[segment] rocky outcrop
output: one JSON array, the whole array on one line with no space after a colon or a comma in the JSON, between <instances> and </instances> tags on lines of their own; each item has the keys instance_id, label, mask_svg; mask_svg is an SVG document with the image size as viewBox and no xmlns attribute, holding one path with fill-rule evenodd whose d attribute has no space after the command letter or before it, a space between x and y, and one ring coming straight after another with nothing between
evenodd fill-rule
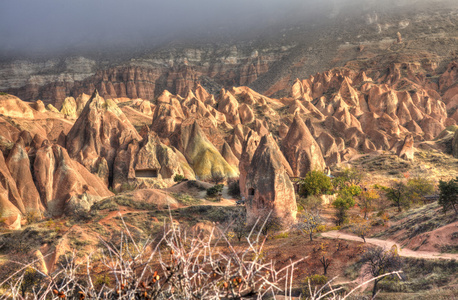
<instances>
[{"instance_id":1,"label":"rocky outcrop","mask_svg":"<svg viewBox=\"0 0 458 300\"><path fill-rule=\"evenodd\" d=\"M72 97L69 97L65 98L61 108L60 112L66 116L70 117L71 118L75 118L77 115L77 104L74 98Z\"/></svg>"},{"instance_id":2,"label":"rocky outcrop","mask_svg":"<svg viewBox=\"0 0 458 300\"><path fill-rule=\"evenodd\" d=\"M83 57L70 57L60 60L53 60L39 63L20 61L2 65L3 72L0 72L0 89L5 89L25 100L32 100L41 99L47 104L51 104L60 109L65 98L71 96L75 98L82 93L91 94L94 89L98 89L101 96L105 98L116 98L127 97L133 99L140 98L151 101L166 89L176 94L184 96L188 88L197 89L200 83L209 80L218 87L238 85L247 85L255 81L258 77L267 72L272 64L288 52L277 47L266 49L261 53L241 51L234 46L228 49L224 46L215 46L210 49L175 48L149 53L147 59L137 58L129 62L108 68L99 67L97 62ZM64 66L64 71L58 68Z\"/></svg>"},{"instance_id":3,"label":"rocky outcrop","mask_svg":"<svg viewBox=\"0 0 458 300\"><path fill-rule=\"evenodd\" d=\"M291 166L293 172L293 176L300 177L304 177L309 172L315 170L323 170L326 166L321 150L319 146L302 120L299 115L296 115L285 138L283 139L281 148L282 152Z\"/></svg>"},{"instance_id":4,"label":"rocky outcrop","mask_svg":"<svg viewBox=\"0 0 458 300\"><path fill-rule=\"evenodd\" d=\"M23 139L20 137L10 152L8 157L6 160L6 165L13 180L16 184L17 190L25 210L25 213L32 212L40 215L44 210L39 194L35 186L31 171L29 156L26 151Z\"/></svg>"},{"instance_id":5,"label":"rocky outcrop","mask_svg":"<svg viewBox=\"0 0 458 300\"><path fill-rule=\"evenodd\" d=\"M412 136L411 135L407 135L404 140L398 147L396 151L396 155L405 160L409 160L413 161L414 159L415 148L414 147L414 141Z\"/></svg>"},{"instance_id":6,"label":"rocky outcrop","mask_svg":"<svg viewBox=\"0 0 458 300\"><path fill-rule=\"evenodd\" d=\"M18 215L26 213L26 208L18 191L15 180L12 177L7 166L4 158L3 153L0 152L0 211L2 217L13 217L14 220L10 221L15 221Z\"/></svg>"},{"instance_id":7,"label":"rocky outcrop","mask_svg":"<svg viewBox=\"0 0 458 300\"><path fill-rule=\"evenodd\" d=\"M0 95L0 113L4 116L16 118L20 118L33 119L34 117L34 110L28 105L20 99L14 96L10 95Z\"/></svg>"},{"instance_id":8,"label":"rocky outcrop","mask_svg":"<svg viewBox=\"0 0 458 300\"><path fill-rule=\"evenodd\" d=\"M105 100L95 90L91 98L78 118L67 136L66 143L66 147L70 156L85 166L91 173L96 174L103 179L107 186L112 175L113 169L113 163L118 152L127 148L128 144L134 139L141 140L140 136L124 114L113 101L109 99Z\"/></svg>"},{"instance_id":9,"label":"rocky outcrop","mask_svg":"<svg viewBox=\"0 0 458 300\"><path fill-rule=\"evenodd\" d=\"M320 148L324 158L327 165L335 163L340 160L339 150L336 143L334 138L327 132L323 131L320 135L316 140L316 141Z\"/></svg>"},{"instance_id":10,"label":"rocky outcrop","mask_svg":"<svg viewBox=\"0 0 458 300\"><path fill-rule=\"evenodd\" d=\"M9 152L6 161L0 152L0 175L1 179L0 190L0 210L2 218L5 217L9 227L16 229L20 228L22 216L29 214L35 218L40 218L44 216L60 216L64 214L71 214L83 211L88 211L93 203L112 194L101 180L96 176L92 174L83 166L70 158L66 150L60 146L50 144L48 140L39 137L27 138L27 132L23 132ZM29 153L25 150L29 148Z\"/></svg>"},{"instance_id":11,"label":"rocky outcrop","mask_svg":"<svg viewBox=\"0 0 458 300\"><path fill-rule=\"evenodd\" d=\"M221 96L218 100L218 110L226 116L226 119L228 123L234 126L240 123L239 109L239 105L237 99L228 91L223 90L220 92Z\"/></svg>"},{"instance_id":12,"label":"rocky outcrop","mask_svg":"<svg viewBox=\"0 0 458 300\"><path fill-rule=\"evenodd\" d=\"M240 170L239 183L241 196L247 198L248 196L248 191L246 187L247 177L250 165L254 154L259 144L260 139L256 132L251 130L248 134L247 137L242 146L242 150L240 159L239 164L239 172Z\"/></svg>"},{"instance_id":13,"label":"rocky outcrop","mask_svg":"<svg viewBox=\"0 0 458 300\"><path fill-rule=\"evenodd\" d=\"M248 194L246 203L248 224L260 217L264 216L272 210L272 218L278 218L285 227L294 223L296 217L297 209L295 194L294 188L289 178L292 172L291 168L270 134L262 137L260 142L254 154L248 169L245 188Z\"/></svg>"},{"instance_id":14,"label":"rocky outcrop","mask_svg":"<svg viewBox=\"0 0 458 300\"><path fill-rule=\"evenodd\" d=\"M145 138L139 143L135 140L130 143L127 149L120 150L114 162L113 190L120 191L127 189L126 184L136 186L142 185L153 187L166 187L173 183L174 175L182 175L188 179L196 179L192 169L178 150L167 146L162 143L154 132L149 132Z\"/></svg>"},{"instance_id":15,"label":"rocky outcrop","mask_svg":"<svg viewBox=\"0 0 458 300\"><path fill-rule=\"evenodd\" d=\"M200 179L208 179L215 175L220 174L228 178L238 177L238 172L232 167L226 161L211 142L207 138L196 121L190 125L182 126L181 131L181 138L182 152L192 167L196 175Z\"/></svg>"},{"instance_id":16,"label":"rocky outcrop","mask_svg":"<svg viewBox=\"0 0 458 300\"><path fill-rule=\"evenodd\" d=\"M70 214L83 211L88 211L93 203L105 197L111 196L112 194L100 178L92 174L82 165L70 158L66 150L59 146L46 143L37 151L33 169L37 187L42 201L46 208L46 213L52 216L59 216L65 213Z\"/></svg>"},{"instance_id":17,"label":"rocky outcrop","mask_svg":"<svg viewBox=\"0 0 458 300\"><path fill-rule=\"evenodd\" d=\"M222 157L227 161L229 165L231 165L234 169L238 169L239 164L239 160L238 159L233 153L230 147L227 143L228 142L224 142L221 152Z\"/></svg>"}]
</instances>

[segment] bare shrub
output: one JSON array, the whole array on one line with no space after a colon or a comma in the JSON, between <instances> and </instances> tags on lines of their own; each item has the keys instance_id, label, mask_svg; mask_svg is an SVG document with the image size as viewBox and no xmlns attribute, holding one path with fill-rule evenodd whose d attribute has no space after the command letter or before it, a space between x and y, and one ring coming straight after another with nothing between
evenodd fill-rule
<instances>
[{"instance_id":1,"label":"bare shrub","mask_svg":"<svg viewBox=\"0 0 458 300\"><path fill-rule=\"evenodd\" d=\"M3 290L0 299L122 299L239 299L243 297L258 299L268 296L284 295L291 298L295 267L304 258L291 262L280 269L273 262L265 260L264 245L266 238L252 229L246 238L246 246L234 248L229 239L215 228L207 235L191 235L173 220L164 226L164 231L160 237L139 241L134 238L121 216L124 230L113 240L99 239L104 248L82 257L75 251L61 257L57 270L49 275L40 272L35 266L40 259L26 263L18 261L10 261L18 267L0 280L0 286ZM332 287L333 278L320 288L313 291L309 283L308 299L345 299L357 289L353 290L346 295L342 295L342 287L336 288ZM34 281L30 289L24 289L24 284L30 279ZM39 274L40 285L35 282L36 274ZM379 280L385 274L368 281ZM33 274L32 278L27 277L31 270ZM262 224L266 225L268 218Z\"/></svg>"},{"instance_id":2,"label":"bare shrub","mask_svg":"<svg viewBox=\"0 0 458 300\"><path fill-rule=\"evenodd\" d=\"M61 262L58 272L45 276L44 283L30 293L28 299L60 299L64 298L87 299L187 299L236 299L247 296L260 298L266 295L284 294L290 283L296 262L292 262L279 270L273 263L264 260L263 249L265 240L260 233L254 234L253 230L247 235L247 245L244 249L236 250L224 234L216 234L217 227L207 236L201 235L191 236L177 224L173 222L164 228L163 237L155 241L151 238L141 243L134 238L126 225L116 242L99 239L104 247L101 251L87 255L85 259L79 259L75 253L65 257L65 262ZM21 284L25 279L27 269L33 267L33 263L19 267L20 269L0 283L6 289L1 299L15 298L19 294Z\"/></svg>"}]
</instances>

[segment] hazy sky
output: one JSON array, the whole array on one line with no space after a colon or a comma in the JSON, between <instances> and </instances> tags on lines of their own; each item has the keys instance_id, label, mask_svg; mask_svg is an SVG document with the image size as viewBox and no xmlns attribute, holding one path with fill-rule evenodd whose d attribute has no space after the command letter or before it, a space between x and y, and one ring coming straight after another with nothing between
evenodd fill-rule
<instances>
[{"instance_id":1,"label":"hazy sky","mask_svg":"<svg viewBox=\"0 0 458 300\"><path fill-rule=\"evenodd\" d=\"M358 9L367 4L380 5L388 3L398 3L400 0L191 0L22 0L0 0L0 55L15 53L44 53L77 48L84 49L94 47L112 48L122 46L149 46L180 37L180 35L196 35L203 36L217 32L243 32L276 24L281 24L297 20L325 18L328 13L338 7L351 2L359 2L365 5L357 5ZM424 0L401 0L411 2Z\"/></svg>"},{"instance_id":2,"label":"hazy sky","mask_svg":"<svg viewBox=\"0 0 458 300\"><path fill-rule=\"evenodd\" d=\"M227 28L239 28L245 26L265 24L283 17L288 17L295 6L302 6L304 2L310 0L229 0L166 0L162 1L152 0L0 0L0 51L20 49L40 50L96 44L107 45L118 45L131 42L146 41L150 39L169 38L183 31L211 31Z\"/></svg>"}]
</instances>

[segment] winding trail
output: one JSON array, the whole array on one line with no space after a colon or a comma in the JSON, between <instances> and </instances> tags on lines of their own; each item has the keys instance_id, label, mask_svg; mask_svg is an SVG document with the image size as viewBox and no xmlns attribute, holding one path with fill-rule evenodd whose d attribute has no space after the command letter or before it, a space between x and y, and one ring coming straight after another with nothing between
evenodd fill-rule
<instances>
[{"instance_id":1,"label":"winding trail","mask_svg":"<svg viewBox=\"0 0 458 300\"><path fill-rule=\"evenodd\" d=\"M383 240L372 238L366 238L366 242L375 245L389 249L394 245L397 245L399 255L405 257L419 258L426 259L447 259L449 260L454 259L458 260L458 254L442 253L438 252L426 251L415 251L410 249L404 248L396 242L388 240ZM349 240L362 242L361 238L357 236L337 231L322 232L320 236L329 238Z\"/></svg>"}]
</instances>

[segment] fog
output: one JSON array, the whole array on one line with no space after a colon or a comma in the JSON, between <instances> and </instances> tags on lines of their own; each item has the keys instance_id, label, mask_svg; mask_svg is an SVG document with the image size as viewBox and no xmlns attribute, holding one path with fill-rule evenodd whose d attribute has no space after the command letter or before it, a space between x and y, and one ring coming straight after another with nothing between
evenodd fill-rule
<instances>
[{"instance_id":1,"label":"fog","mask_svg":"<svg viewBox=\"0 0 458 300\"><path fill-rule=\"evenodd\" d=\"M345 11L346 6L353 13L359 14L364 10L374 10L392 6L401 1L388 0L384 1L366 0L210 0L171 0L165 1L147 0L19 0L1 0L0 5L0 56L17 55L50 54L66 51L79 51L90 50L107 51L119 49L132 49L144 47L152 47L183 38L194 39L230 36L235 37L254 33L265 28L272 28L299 22L327 22ZM404 0L402 4L409 3L418 3L418 0Z\"/></svg>"}]
</instances>

